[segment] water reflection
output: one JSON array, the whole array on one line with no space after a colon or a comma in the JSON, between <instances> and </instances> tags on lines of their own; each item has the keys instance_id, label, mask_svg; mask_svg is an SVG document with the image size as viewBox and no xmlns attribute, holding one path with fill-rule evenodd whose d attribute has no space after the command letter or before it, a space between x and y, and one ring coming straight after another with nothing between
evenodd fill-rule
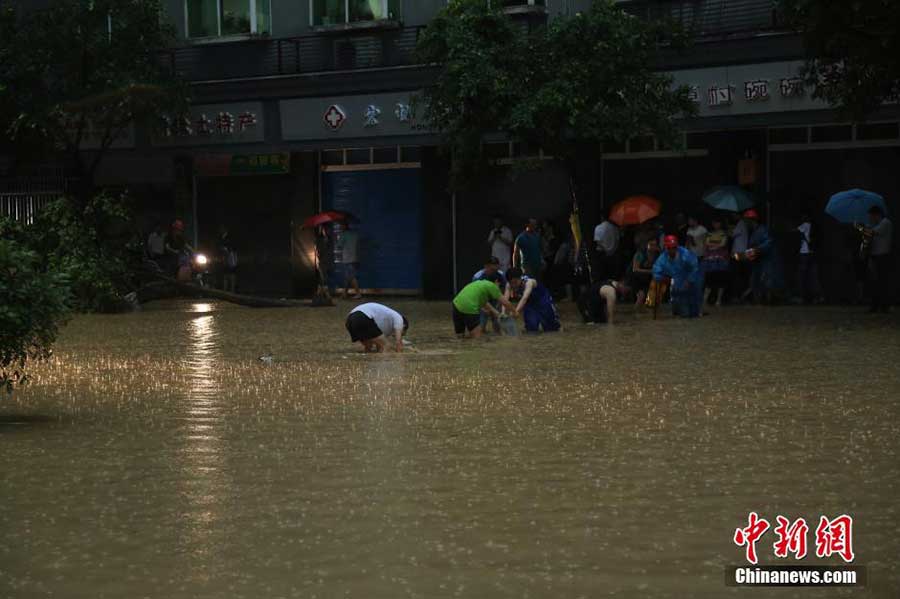
<instances>
[{"instance_id":1,"label":"water reflection","mask_svg":"<svg viewBox=\"0 0 900 599\"><path fill-rule=\"evenodd\" d=\"M588 327L576 324L572 305L562 305L565 334L455 342L445 302L390 302L411 320L416 352L364 356L350 344L343 326L346 302L337 310L250 310L194 301L120 317L77 317L66 327L54 361L35 369L33 382L1 410L59 416L66 426L27 426L0 432L0 597L126 597L216 599L223 597L594 597L718 599L734 595L724 587L722 568L743 555L731 537L750 509L816 520L820 514L853 513L859 562L869 567L868 597L895 597L900 578L897 492L900 488L900 371L886 356L900 355L897 314L888 323L835 309L732 309L692 323L623 310L620 326ZM754 598L804 599L862 595L804 588L754 591ZM265 351L276 355L272 365L256 360Z\"/></svg>"},{"instance_id":2,"label":"water reflection","mask_svg":"<svg viewBox=\"0 0 900 599\"><path fill-rule=\"evenodd\" d=\"M210 303L193 303L189 309L189 311L193 313L204 314L210 313L214 311L217 305Z\"/></svg>"},{"instance_id":3,"label":"water reflection","mask_svg":"<svg viewBox=\"0 0 900 599\"><path fill-rule=\"evenodd\" d=\"M220 507L228 490L228 476L225 470L223 450L223 415L224 409L217 371L221 357L216 320L211 304L199 303L193 305L189 312L201 315L189 319L187 326L186 368L188 384L184 394L183 443L180 451L182 467L184 471L182 492L187 503L185 513L184 540L186 552L197 560L191 570L192 576L201 580L208 580L211 575L208 566L215 557L213 553L221 546Z\"/></svg>"}]
</instances>

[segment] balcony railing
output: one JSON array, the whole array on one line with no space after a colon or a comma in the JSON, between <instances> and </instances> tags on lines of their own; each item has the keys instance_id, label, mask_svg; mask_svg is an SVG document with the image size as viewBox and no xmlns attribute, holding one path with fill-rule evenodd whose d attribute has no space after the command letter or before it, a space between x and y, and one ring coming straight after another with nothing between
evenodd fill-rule
<instances>
[{"instance_id":1,"label":"balcony railing","mask_svg":"<svg viewBox=\"0 0 900 599\"><path fill-rule=\"evenodd\" d=\"M67 182L64 169L52 166L42 166L28 169L28 173L13 177L0 177L0 218L5 218L27 224L32 224L37 214L50 202L63 196L67 187Z\"/></svg>"},{"instance_id":2,"label":"balcony railing","mask_svg":"<svg viewBox=\"0 0 900 599\"><path fill-rule=\"evenodd\" d=\"M620 4L624 10L639 17L649 19L671 19L678 23L690 34L696 38L721 37L742 34L756 33L776 30L782 28L775 0L633 0Z\"/></svg>"},{"instance_id":3,"label":"balcony railing","mask_svg":"<svg viewBox=\"0 0 900 599\"><path fill-rule=\"evenodd\" d=\"M393 29L366 29L358 31L343 31L334 34L322 33L293 38L261 38L228 42L195 44L168 50L163 53L162 60L182 79L190 81L203 81L251 78L411 65L415 63L415 50L421 28L397 28Z\"/></svg>"},{"instance_id":4,"label":"balcony railing","mask_svg":"<svg viewBox=\"0 0 900 599\"><path fill-rule=\"evenodd\" d=\"M262 38L214 43L198 43L164 51L162 59L181 78L190 81L227 80L412 65L416 63L415 49L422 27L364 28L357 31L347 29L332 33L322 32L294 38ZM681 24L688 33L697 38L721 37L778 30L781 26L774 0L633 0L620 3L624 10L638 17L649 19L671 19Z\"/></svg>"}]
</instances>

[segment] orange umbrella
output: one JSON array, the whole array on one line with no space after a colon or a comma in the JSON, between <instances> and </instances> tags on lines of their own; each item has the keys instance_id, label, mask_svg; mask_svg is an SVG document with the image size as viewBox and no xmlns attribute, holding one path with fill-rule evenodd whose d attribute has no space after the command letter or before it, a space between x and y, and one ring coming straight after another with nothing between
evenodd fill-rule
<instances>
[{"instance_id":1,"label":"orange umbrella","mask_svg":"<svg viewBox=\"0 0 900 599\"><path fill-rule=\"evenodd\" d=\"M649 196L643 195L629 197L619 202L612 207L610 214L610 220L620 226L635 225L641 224L660 215L661 207L661 203L657 200Z\"/></svg>"}]
</instances>

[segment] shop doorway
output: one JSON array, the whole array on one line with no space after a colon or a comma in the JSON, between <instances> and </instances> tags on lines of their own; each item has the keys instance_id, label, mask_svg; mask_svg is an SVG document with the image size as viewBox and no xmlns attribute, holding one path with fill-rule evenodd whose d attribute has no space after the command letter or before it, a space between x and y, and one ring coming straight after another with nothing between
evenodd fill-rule
<instances>
[{"instance_id":1,"label":"shop doorway","mask_svg":"<svg viewBox=\"0 0 900 599\"><path fill-rule=\"evenodd\" d=\"M292 177L281 175L267 176L197 177L197 213L199 250L214 256L221 227L226 227L237 253L237 292L250 294L283 297L289 296L292 290L291 235L291 213L295 185Z\"/></svg>"},{"instance_id":2,"label":"shop doorway","mask_svg":"<svg viewBox=\"0 0 900 599\"><path fill-rule=\"evenodd\" d=\"M355 224L359 239L358 254L360 262L358 277L361 288L368 293L402 294L419 295L422 289L423 190L421 170L417 162L391 165L369 165L365 167L355 167L347 165L323 167L322 182L322 207L326 210L332 209L349 212L358 219ZM335 282L339 288L344 284L336 271Z\"/></svg>"}]
</instances>

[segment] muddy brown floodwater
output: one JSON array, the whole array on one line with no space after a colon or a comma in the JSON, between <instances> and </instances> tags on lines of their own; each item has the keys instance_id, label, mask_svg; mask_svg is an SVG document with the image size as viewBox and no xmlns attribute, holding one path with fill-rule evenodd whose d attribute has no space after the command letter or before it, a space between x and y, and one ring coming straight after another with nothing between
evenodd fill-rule
<instances>
[{"instance_id":1,"label":"muddy brown floodwater","mask_svg":"<svg viewBox=\"0 0 900 599\"><path fill-rule=\"evenodd\" d=\"M460 342L452 338L448 304L404 301L393 303L410 317L414 350L401 355L360 355L351 345L342 324L349 303L334 309L254 310L207 303L162 303L130 316L78 316L65 329L52 362L36 367L31 385L0 403L0 598L358 598L799 597L897 597L900 592L900 386L898 317L872 318L847 308L732 308L694 322L626 313L617 327L576 325L571 306L564 306L564 334ZM731 537L752 510L774 523L778 513L810 522L810 565L841 563L815 557L813 532L820 515L852 514L855 563L869 568L867 589L737 589L724 586L724 567L746 562ZM757 545L762 564L774 563L772 530ZM271 353L272 365L256 358Z\"/></svg>"}]
</instances>

